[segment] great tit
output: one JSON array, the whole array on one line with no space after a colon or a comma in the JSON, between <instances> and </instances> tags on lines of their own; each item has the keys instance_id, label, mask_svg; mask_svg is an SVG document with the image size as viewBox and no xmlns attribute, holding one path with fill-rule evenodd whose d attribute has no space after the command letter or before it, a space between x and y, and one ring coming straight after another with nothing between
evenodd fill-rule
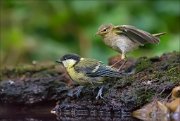
<instances>
[{"instance_id":1,"label":"great tit","mask_svg":"<svg viewBox=\"0 0 180 121\"><path fill-rule=\"evenodd\" d=\"M94 84L98 84L103 83L106 77L112 77L110 78L118 77L122 77L122 73L121 73L116 69L106 65L99 61L94 59L88 58L83 58L76 54L66 54L58 60L55 62L61 63L65 68L67 72L73 81L79 84L79 85L83 85ZM102 89L100 89L101 92L98 92L98 97L100 96L101 98L102 91ZM79 93L82 88L79 88L77 92L79 96Z\"/></svg>"},{"instance_id":2,"label":"great tit","mask_svg":"<svg viewBox=\"0 0 180 121\"><path fill-rule=\"evenodd\" d=\"M63 57L56 61L56 62L60 63L64 66L72 80L73 80L79 84L83 85L89 83L93 84L94 83L102 83L105 78L103 77L122 77L122 73L121 73L116 69L106 65L99 61L94 59L88 58L83 58L76 54L67 54L63 56Z\"/></svg>"}]
</instances>

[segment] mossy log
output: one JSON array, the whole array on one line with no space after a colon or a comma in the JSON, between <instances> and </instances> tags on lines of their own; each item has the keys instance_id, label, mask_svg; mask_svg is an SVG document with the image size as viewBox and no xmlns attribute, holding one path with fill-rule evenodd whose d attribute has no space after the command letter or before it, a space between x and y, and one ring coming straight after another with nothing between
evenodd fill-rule
<instances>
[{"instance_id":1,"label":"mossy log","mask_svg":"<svg viewBox=\"0 0 180 121\"><path fill-rule=\"evenodd\" d=\"M71 88L66 85L72 83L69 78L64 72L63 68L59 65L55 64L45 65L41 65L21 66L13 68L7 68L1 69L0 92L0 107L7 104L24 106L29 105L37 105L42 106L46 104L53 104L55 108L52 110L61 114L66 112L67 115L68 111L70 115L79 115L78 111L83 111L91 113L95 116L97 112L105 112L101 115L105 115L107 116L112 114L115 115L123 115L123 113L127 114L131 112L156 98L157 99L165 99L169 95L171 91L175 86L180 85L180 52L174 52L170 53L164 54L162 56L149 58L145 57L141 57L136 60L128 59L126 64L122 69L127 73L131 72L131 74L122 76L121 78L113 79L107 79L103 84L105 88L103 98L105 99L96 100L95 97L97 93L97 88L99 87L93 86L85 87L82 91L80 97L69 97L68 93ZM110 63L115 59L116 57L110 59ZM56 106L55 102L59 101ZM72 110L76 111L73 114ZM1 109L0 112L4 112Z\"/></svg>"}]
</instances>

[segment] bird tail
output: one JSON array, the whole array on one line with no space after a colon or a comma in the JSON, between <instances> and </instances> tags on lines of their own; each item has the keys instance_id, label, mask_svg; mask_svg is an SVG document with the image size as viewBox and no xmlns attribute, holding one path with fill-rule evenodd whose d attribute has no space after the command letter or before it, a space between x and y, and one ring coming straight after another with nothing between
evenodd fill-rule
<instances>
[{"instance_id":1,"label":"bird tail","mask_svg":"<svg viewBox=\"0 0 180 121\"><path fill-rule=\"evenodd\" d=\"M122 77L122 73L118 72L114 72L110 74L109 73L109 77Z\"/></svg>"},{"instance_id":2,"label":"bird tail","mask_svg":"<svg viewBox=\"0 0 180 121\"><path fill-rule=\"evenodd\" d=\"M162 32L162 33L151 34L155 37L160 37L162 35L166 34L166 32Z\"/></svg>"},{"instance_id":3,"label":"bird tail","mask_svg":"<svg viewBox=\"0 0 180 121\"><path fill-rule=\"evenodd\" d=\"M125 73L117 71L108 71L110 72L106 73L106 77L112 77L116 78L121 77L127 74L125 74Z\"/></svg>"}]
</instances>

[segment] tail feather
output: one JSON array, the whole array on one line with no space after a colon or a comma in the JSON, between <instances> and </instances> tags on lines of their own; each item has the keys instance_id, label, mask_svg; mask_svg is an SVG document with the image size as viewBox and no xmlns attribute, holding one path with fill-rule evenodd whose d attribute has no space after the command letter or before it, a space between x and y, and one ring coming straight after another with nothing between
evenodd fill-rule
<instances>
[{"instance_id":1,"label":"tail feather","mask_svg":"<svg viewBox=\"0 0 180 121\"><path fill-rule=\"evenodd\" d=\"M162 33L151 34L155 37L160 37L162 35L166 34L166 32L162 32Z\"/></svg>"},{"instance_id":2,"label":"tail feather","mask_svg":"<svg viewBox=\"0 0 180 121\"><path fill-rule=\"evenodd\" d=\"M109 72L104 75L102 73L103 76L110 77L115 77L115 78L124 76L125 75L127 74L117 71L112 70L114 71Z\"/></svg>"},{"instance_id":3,"label":"tail feather","mask_svg":"<svg viewBox=\"0 0 180 121\"><path fill-rule=\"evenodd\" d=\"M122 77L123 74L119 72L111 72L113 73L109 73L108 72L107 77Z\"/></svg>"}]
</instances>

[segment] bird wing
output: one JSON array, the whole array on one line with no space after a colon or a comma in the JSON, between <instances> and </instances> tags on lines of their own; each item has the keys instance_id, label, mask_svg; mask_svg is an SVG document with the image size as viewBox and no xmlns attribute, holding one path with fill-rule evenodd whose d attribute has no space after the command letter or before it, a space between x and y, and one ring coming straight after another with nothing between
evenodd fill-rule
<instances>
[{"instance_id":1,"label":"bird wing","mask_svg":"<svg viewBox=\"0 0 180 121\"><path fill-rule=\"evenodd\" d=\"M96 60L90 59L86 59L81 61L77 64L76 64L74 68L77 72L86 74L87 76L92 77L121 77L122 75L117 69L113 68L112 68L109 66L104 65L102 62Z\"/></svg>"},{"instance_id":2,"label":"bird wing","mask_svg":"<svg viewBox=\"0 0 180 121\"><path fill-rule=\"evenodd\" d=\"M94 72L87 73L88 76L95 77L122 77L122 73L121 73L116 69L112 68L108 66L102 65L100 65L98 69Z\"/></svg>"},{"instance_id":3,"label":"bird wing","mask_svg":"<svg viewBox=\"0 0 180 121\"><path fill-rule=\"evenodd\" d=\"M115 26L114 28L115 30L119 30L120 34L124 34L125 35L131 40L134 42L137 42L141 44L150 43L159 43L160 39L159 41L159 38L156 37L149 33L142 30L138 29L133 26L127 25L121 25L119 26Z\"/></svg>"}]
</instances>

